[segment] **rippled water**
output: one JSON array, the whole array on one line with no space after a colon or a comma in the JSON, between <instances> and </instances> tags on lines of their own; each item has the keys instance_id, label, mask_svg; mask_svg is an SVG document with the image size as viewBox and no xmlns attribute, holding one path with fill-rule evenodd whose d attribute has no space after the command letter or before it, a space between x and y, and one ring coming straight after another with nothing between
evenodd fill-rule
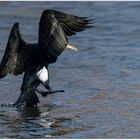
<instances>
[{"instance_id":1,"label":"rippled water","mask_svg":"<svg viewBox=\"0 0 140 140\"><path fill-rule=\"evenodd\" d=\"M63 89L67 92L52 95L47 98L40 97L41 102L37 109L18 109L10 107L0 107L0 138L140 138L140 56L140 2L0 2L0 60L2 58L10 30L14 22L20 22L21 33L26 40L30 42L36 42L38 35L38 24L41 13L44 9L53 9L60 10L82 16L86 16L93 15L95 24L94 28L78 34L77 36L70 38L70 42L77 46L80 52L74 52L70 50L67 50L60 56L58 62L50 66L51 76L51 84L54 89ZM0 103L13 103L19 95L23 75L16 77L9 75L0 81Z\"/></svg>"}]
</instances>

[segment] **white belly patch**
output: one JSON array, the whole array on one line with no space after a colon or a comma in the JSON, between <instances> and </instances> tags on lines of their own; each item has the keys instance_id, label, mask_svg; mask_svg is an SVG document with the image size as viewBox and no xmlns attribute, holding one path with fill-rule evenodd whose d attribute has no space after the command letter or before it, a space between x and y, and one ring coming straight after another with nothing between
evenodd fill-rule
<instances>
[{"instance_id":1,"label":"white belly patch","mask_svg":"<svg viewBox=\"0 0 140 140\"><path fill-rule=\"evenodd\" d=\"M48 71L45 67L45 65L43 68L38 71L36 75L37 75L37 76L42 82L46 82L48 79Z\"/></svg>"}]
</instances>

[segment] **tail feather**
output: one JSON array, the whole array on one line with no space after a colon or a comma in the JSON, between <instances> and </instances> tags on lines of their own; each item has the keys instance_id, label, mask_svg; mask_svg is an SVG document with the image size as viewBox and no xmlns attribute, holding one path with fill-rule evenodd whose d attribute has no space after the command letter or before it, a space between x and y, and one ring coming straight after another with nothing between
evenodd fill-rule
<instances>
[{"instance_id":1,"label":"tail feather","mask_svg":"<svg viewBox=\"0 0 140 140\"><path fill-rule=\"evenodd\" d=\"M32 107L37 106L37 103L39 103L39 99L36 93L37 92L32 91L32 92L25 93L21 93L19 97L15 103L14 102L14 106L17 106L15 107L23 105L27 107Z\"/></svg>"}]
</instances>

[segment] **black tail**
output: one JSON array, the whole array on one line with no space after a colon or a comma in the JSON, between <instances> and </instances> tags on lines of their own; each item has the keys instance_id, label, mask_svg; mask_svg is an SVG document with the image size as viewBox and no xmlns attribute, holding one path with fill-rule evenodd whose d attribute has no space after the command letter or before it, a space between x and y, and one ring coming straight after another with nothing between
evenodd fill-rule
<instances>
[{"instance_id":1,"label":"black tail","mask_svg":"<svg viewBox=\"0 0 140 140\"><path fill-rule=\"evenodd\" d=\"M19 97L15 103L14 104L15 108L16 107L24 105L26 107L37 107L37 103L39 103L39 99L37 95L36 96L36 92L32 91L32 92L25 93L21 93Z\"/></svg>"}]
</instances>

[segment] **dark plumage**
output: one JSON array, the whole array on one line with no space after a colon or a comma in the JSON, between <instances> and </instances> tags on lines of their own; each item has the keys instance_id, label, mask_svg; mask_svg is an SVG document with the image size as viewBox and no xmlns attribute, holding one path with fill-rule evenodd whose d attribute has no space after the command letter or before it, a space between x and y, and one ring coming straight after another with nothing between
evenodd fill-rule
<instances>
[{"instance_id":1,"label":"dark plumage","mask_svg":"<svg viewBox=\"0 0 140 140\"><path fill-rule=\"evenodd\" d=\"M1 78L5 77L8 73L16 75L21 74L25 71L23 81L21 88L21 93L19 97L14 105L17 106L23 104L27 107L29 107L36 106L38 102L39 104L39 100L36 94L37 89L35 89L39 86L40 82L50 93L52 91L50 86L49 85L49 81L48 64L56 62L57 58L63 51L67 46L69 44L67 36L71 36L76 34L76 32L84 31L86 29L90 27L92 27L91 24L91 20L87 20L89 19L85 17L80 17L52 10L46 10L42 13L39 25L38 43L34 44L30 44L24 41L21 36L19 30L19 24L17 23L14 24L10 34L6 48L0 67L0 78Z\"/></svg>"}]
</instances>

